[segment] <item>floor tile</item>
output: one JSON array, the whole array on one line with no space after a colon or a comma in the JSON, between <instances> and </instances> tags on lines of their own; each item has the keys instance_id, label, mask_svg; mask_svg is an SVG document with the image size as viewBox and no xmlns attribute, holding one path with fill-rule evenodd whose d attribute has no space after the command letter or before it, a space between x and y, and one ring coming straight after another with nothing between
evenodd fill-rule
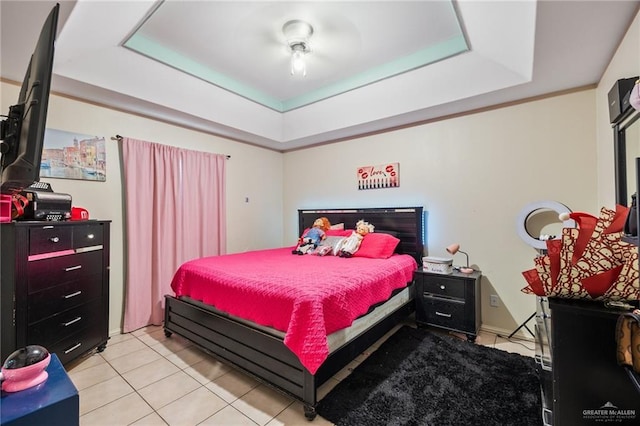
<instances>
[{"instance_id":1,"label":"floor tile","mask_svg":"<svg viewBox=\"0 0 640 426\"><path fill-rule=\"evenodd\" d=\"M135 422L130 425L132 426L167 426L167 424L154 410L154 412Z\"/></svg>"},{"instance_id":2,"label":"floor tile","mask_svg":"<svg viewBox=\"0 0 640 426\"><path fill-rule=\"evenodd\" d=\"M147 346L136 338L132 338L112 345L108 345L104 352L102 352L102 356L105 360L109 361L128 354L147 348Z\"/></svg>"},{"instance_id":3,"label":"floor tile","mask_svg":"<svg viewBox=\"0 0 640 426\"><path fill-rule=\"evenodd\" d=\"M200 383L184 372L180 371L139 390L138 393L156 410L180 398L201 386Z\"/></svg>"},{"instance_id":4,"label":"floor tile","mask_svg":"<svg viewBox=\"0 0 640 426\"><path fill-rule=\"evenodd\" d=\"M226 402L205 387L199 387L194 391L159 409L158 414L170 425L196 425L227 406Z\"/></svg>"},{"instance_id":5,"label":"floor tile","mask_svg":"<svg viewBox=\"0 0 640 426\"><path fill-rule=\"evenodd\" d=\"M88 356L82 357L78 359L73 361L65 366L65 369L69 372L71 371L78 372L84 369L96 366L102 364L106 364L106 362L102 356L98 353L94 353Z\"/></svg>"},{"instance_id":6,"label":"floor tile","mask_svg":"<svg viewBox=\"0 0 640 426\"><path fill-rule=\"evenodd\" d=\"M164 328L154 327L152 328L148 328L145 333L140 333L137 337L140 341L148 345L148 346L152 346L165 341L169 338L165 337Z\"/></svg>"},{"instance_id":7,"label":"floor tile","mask_svg":"<svg viewBox=\"0 0 640 426\"><path fill-rule=\"evenodd\" d=\"M145 345L141 350L135 351L108 361L113 368L121 374L128 372L162 358L162 356L150 348Z\"/></svg>"},{"instance_id":8,"label":"floor tile","mask_svg":"<svg viewBox=\"0 0 640 426\"><path fill-rule=\"evenodd\" d=\"M204 385L220 377L229 372L232 368L209 356L208 355L205 359L189 367L184 369L184 371Z\"/></svg>"},{"instance_id":9,"label":"floor tile","mask_svg":"<svg viewBox=\"0 0 640 426\"><path fill-rule=\"evenodd\" d=\"M149 363L126 372L122 375L127 382L135 389L138 390L180 371L180 369L173 363L162 357Z\"/></svg>"},{"instance_id":10,"label":"floor tile","mask_svg":"<svg viewBox=\"0 0 640 426\"><path fill-rule=\"evenodd\" d=\"M264 385L259 385L231 404L235 408L258 424L264 425L281 412L294 401L290 398Z\"/></svg>"},{"instance_id":11,"label":"floor tile","mask_svg":"<svg viewBox=\"0 0 640 426\"><path fill-rule=\"evenodd\" d=\"M80 417L80 426L105 426L128 425L143 418L154 411L137 393L132 393L90 412Z\"/></svg>"},{"instance_id":12,"label":"floor tile","mask_svg":"<svg viewBox=\"0 0 640 426\"><path fill-rule=\"evenodd\" d=\"M218 426L222 425L229 426L256 426L257 424L232 406L227 405L227 406L202 422L197 426Z\"/></svg>"},{"instance_id":13,"label":"floor tile","mask_svg":"<svg viewBox=\"0 0 640 426\"><path fill-rule=\"evenodd\" d=\"M80 416L114 401L135 391L120 375L113 378L84 389L80 391L79 395L80 403Z\"/></svg>"},{"instance_id":14,"label":"floor tile","mask_svg":"<svg viewBox=\"0 0 640 426\"><path fill-rule=\"evenodd\" d=\"M181 369L184 369L189 367L204 360L210 356L195 346L191 346L167 356L165 358L172 362Z\"/></svg>"},{"instance_id":15,"label":"floor tile","mask_svg":"<svg viewBox=\"0 0 640 426\"><path fill-rule=\"evenodd\" d=\"M69 372L69 376L78 391L82 391L84 389L106 381L110 379L118 376L118 372L107 363L97 365L78 371L73 371Z\"/></svg>"},{"instance_id":16,"label":"floor tile","mask_svg":"<svg viewBox=\"0 0 640 426\"><path fill-rule=\"evenodd\" d=\"M258 382L254 379L236 370L230 370L228 373L207 384L206 387L218 395L228 403L232 403L233 402L247 393L257 386L258 386Z\"/></svg>"},{"instance_id":17,"label":"floor tile","mask_svg":"<svg viewBox=\"0 0 640 426\"><path fill-rule=\"evenodd\" d=\"M152 349L157 352L163 356L167 356L184 349L193 345L185 339L175 334L168 338L151 346Z\"/></svg>"}]
</instances>

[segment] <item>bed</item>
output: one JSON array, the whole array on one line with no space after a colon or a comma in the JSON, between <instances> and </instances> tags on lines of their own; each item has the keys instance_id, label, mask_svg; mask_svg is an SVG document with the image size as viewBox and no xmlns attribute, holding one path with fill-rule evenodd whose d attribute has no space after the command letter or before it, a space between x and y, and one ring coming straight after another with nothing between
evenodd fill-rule
<instances>
[{"instance_id":1,"label":"bed","mask_svg":"<svg viewBox=\"0 0 640 426\"><path fill-rule=\"evenodd\" d=\"M186 262L177 271L172 284L175 294L165 296L165 333L168 337L175 333L189 340L222 361L239 369L268 385L303 402L305 415L310 420L316 417L317 389L372 344L413 312L413 271L423 256L423 207L401 208L298 210L299 234L311 227L315 219L324 215L333 224L345 223L345 229L353 229L358 220L363 219L375 225L378 238L387 233L400 240L394 254L387 259L357 258L342 258L335 256L292 255L292 247L226 255ZM287 280L282 279L279 264L288 264ZM355 280L348 275L352 269L360 272ZM321 302L315 299L316 288L322 295ZM363 287L364 292L356 293L354 287ZM275 308L267 312L263 306Z\"/></svg>"}]
</instances>

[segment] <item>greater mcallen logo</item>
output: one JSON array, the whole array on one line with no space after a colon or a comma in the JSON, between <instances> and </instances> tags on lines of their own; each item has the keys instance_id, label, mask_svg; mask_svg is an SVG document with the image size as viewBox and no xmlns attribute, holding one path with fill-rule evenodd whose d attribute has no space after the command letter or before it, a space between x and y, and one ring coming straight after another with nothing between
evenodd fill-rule
<instances>
[{"instance_id":1,"label":"greater mcallen logo","mask_svg":"<svg viewBox=\"0 0 640 426\"><path fill-rule=\"evenodd\" d=\"M582 412L584 420L594 420L600 422L618 422L632 420L636 419L636 409L621 409L614 405L610 402L606 402L604 405L597 409L586 409Z\"/></svg>"}]
</instances>

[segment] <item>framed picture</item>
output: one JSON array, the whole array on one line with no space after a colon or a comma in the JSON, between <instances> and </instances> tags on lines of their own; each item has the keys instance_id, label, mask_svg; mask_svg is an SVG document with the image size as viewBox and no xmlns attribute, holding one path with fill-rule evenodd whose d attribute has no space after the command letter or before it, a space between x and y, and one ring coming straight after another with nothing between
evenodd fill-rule
<instances>
[{"instance_id":1,"label":"framed picture","mask_svg":"<svg viewBox=\"0 0 640 426\"><path fill-rule=\"evenodd\" d=\"M106 181L106 163L105 138L68 132L54 129L46 128L40 171L41 178L55 178L100 181Z\"/></svg>"},{"instance_id":2,"label":"framed picture","mask_svg":"<svg viewBox=\"0 0 640 426\"><path fill-rule=\"evenodd\" d=\"M358 190L379 189L399 187L399 163L387 163L387 164L372 166L362 166L357 168Z\"/></svg>"}]
</instances>

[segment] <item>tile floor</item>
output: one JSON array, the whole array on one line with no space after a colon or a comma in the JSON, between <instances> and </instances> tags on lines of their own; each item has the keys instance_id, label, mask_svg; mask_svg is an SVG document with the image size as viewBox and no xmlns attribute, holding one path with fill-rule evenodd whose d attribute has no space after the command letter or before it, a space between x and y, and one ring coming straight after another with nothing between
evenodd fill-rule
<instances>
[{"instance_id":1,"label":"tile floor","mask_svg":"<svg viewBox=\"0 0 640 426\"><path fill-rule=\"evenodd\" d=\"M96 353L66 366L70 377L80 394L80 426L105 425L111 426L124 425L305 425L323 426L332 424L319 416L311 424L305 419L302 404L221 363L177 335L166 338L162 327L148 327L131 333L113 336L102 353ZM530 356L534 356L533 342L514 340L510 341L494 335L480 333L477 343ZM318 390L320 399L382 343L384 337Z\"/></svg>"}]
</instances>

